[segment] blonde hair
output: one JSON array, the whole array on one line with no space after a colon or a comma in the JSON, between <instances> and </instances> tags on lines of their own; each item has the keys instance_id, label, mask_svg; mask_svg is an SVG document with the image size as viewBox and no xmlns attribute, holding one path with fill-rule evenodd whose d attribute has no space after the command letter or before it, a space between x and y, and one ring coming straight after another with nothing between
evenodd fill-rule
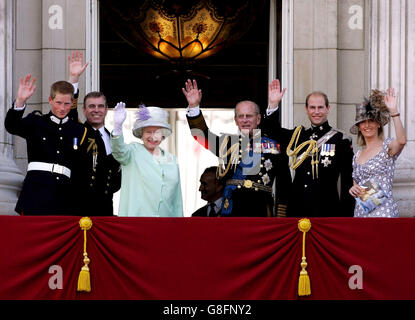
<instances>
[{"instance_id":1,"label":"blonde hair","mask_svg":"<svg viewBox=\"0 0 415 320\"><path fill-rule=\"evenodd\" d=\"M366 143L364 137L361 132L359 127L359 123L358 122L357 126L359 129L357 135L357 144L361 147L366 146ZM379 125L378 132L378 137L380 137L383 141L384 139L384 132L383 125L376 121L380 126Z\"/></svg>"}]
</instances>

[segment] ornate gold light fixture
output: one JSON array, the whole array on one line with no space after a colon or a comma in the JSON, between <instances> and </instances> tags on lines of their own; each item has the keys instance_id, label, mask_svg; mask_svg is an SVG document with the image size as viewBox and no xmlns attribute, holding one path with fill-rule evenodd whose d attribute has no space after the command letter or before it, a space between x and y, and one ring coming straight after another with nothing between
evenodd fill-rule
<instances>
[{"instance_id":1,"label":"ornate gold light fixture","mask_svg":"<svg viewBox=\"0 0 415 320\"><path fill-rule=\"evenodd\" d=\"M189 62L207 57L216 53L224 47L242 36L254 22L257 10L261 9L263 5L263 0L202 0L198 1L182 0L151 0L135 1L101 0L101 4L107 7L106 20L110 22L117 33L125 40L133 46L140 47L155 57L176 63Z\"/></svg>"}]
</instances>

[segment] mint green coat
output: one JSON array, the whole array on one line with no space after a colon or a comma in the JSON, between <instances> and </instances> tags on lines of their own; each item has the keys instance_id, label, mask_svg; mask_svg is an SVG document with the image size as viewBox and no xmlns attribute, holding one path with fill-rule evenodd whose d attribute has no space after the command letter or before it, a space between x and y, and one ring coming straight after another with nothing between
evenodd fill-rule
<instances>
[{"instance_id":1,"label":"mint green coat","mask_svg":"<svg viewBox=\"0 0 415 320\"><path fill-rule=\"evenodd\" d=\"M163 150L159 157L155 157L146 149L142 143L135 142L126 144L122 135L115 137L111 135L111 141L112 155L122 166L122 175L119 212L118 216L139 217L183 217L182 198L179 169L175 156Z\"/></svg>"}]
</instances>

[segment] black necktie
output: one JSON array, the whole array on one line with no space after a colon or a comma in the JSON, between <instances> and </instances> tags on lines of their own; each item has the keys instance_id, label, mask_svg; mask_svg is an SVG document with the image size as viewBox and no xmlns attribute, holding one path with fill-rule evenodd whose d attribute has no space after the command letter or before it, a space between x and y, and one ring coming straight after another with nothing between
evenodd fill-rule
<instances>
[{"instance_id":1,"label":"black necktie","mask_svg":"<svg viewBox=\"0 0 415 320\"><path fill-rule=\"evenodd\" d=\"M94 137L100 153L101 152L106 155L105 143L104 142L101 132L98 130L94 130Z\"/></svg>"},{"instance_id":2,"label":"black necktie","mask_svg":"<svg viewBox=\"0 0 415 320\"><path fill-rule=\"evenodd\" d=\"M212 217L216 217L217 215L216 211L215 210L215 203L210 203L209 205L210 209L209 216Z\"/></svg>"}]
</instances>

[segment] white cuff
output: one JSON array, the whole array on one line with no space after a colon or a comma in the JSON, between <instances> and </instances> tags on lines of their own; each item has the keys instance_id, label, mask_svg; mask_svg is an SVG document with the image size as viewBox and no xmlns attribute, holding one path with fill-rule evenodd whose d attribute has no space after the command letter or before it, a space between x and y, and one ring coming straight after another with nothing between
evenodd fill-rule
<instances>
[{"instance_id":1,"label":"white cuff","mask_svg":"<svg viewBox=\"0 0 415 320\"><path fill-rule=\"evenodd\" d=\"M266 115L269 116L274 113L274 112L278 110L279 107L278 106L274 109L270 109L269 106L268 106L266 110Z\"/></svg>"},{"instance_id":2,"label":"white cuff","mask_svg":"<svg viewBox=\"0 0 415 320\"><path fill-rule=\"evenodd\" d=\"M199 115L200 113L200 108L199 106L192 108L191 108L188 106L186 110L187 112L187 116L191 117L195 117Z\"/></svg>"},{"instance_id":3,"label":"white cuff","mask_svg":"<svg viewBox=\"0 0 415 320\"><path fill-rule=\"evenodd\" d=\"M74 94L77 94L79 86L79 84L77 83L72 83L72 84L74 88Z\"/></svg>"},{"instance_id":4,"label":"white cuff","mask_svg":"<svg viewBox=\"0 0 415 320\"><path fill-rule=\"evenodd\" d=\"M17 111L20 111L25 109L26 107L26 103L21 107L20 108L16 107L16 103L14 100L13 105L13 109Z\"/></svg>"}]
</instances>

